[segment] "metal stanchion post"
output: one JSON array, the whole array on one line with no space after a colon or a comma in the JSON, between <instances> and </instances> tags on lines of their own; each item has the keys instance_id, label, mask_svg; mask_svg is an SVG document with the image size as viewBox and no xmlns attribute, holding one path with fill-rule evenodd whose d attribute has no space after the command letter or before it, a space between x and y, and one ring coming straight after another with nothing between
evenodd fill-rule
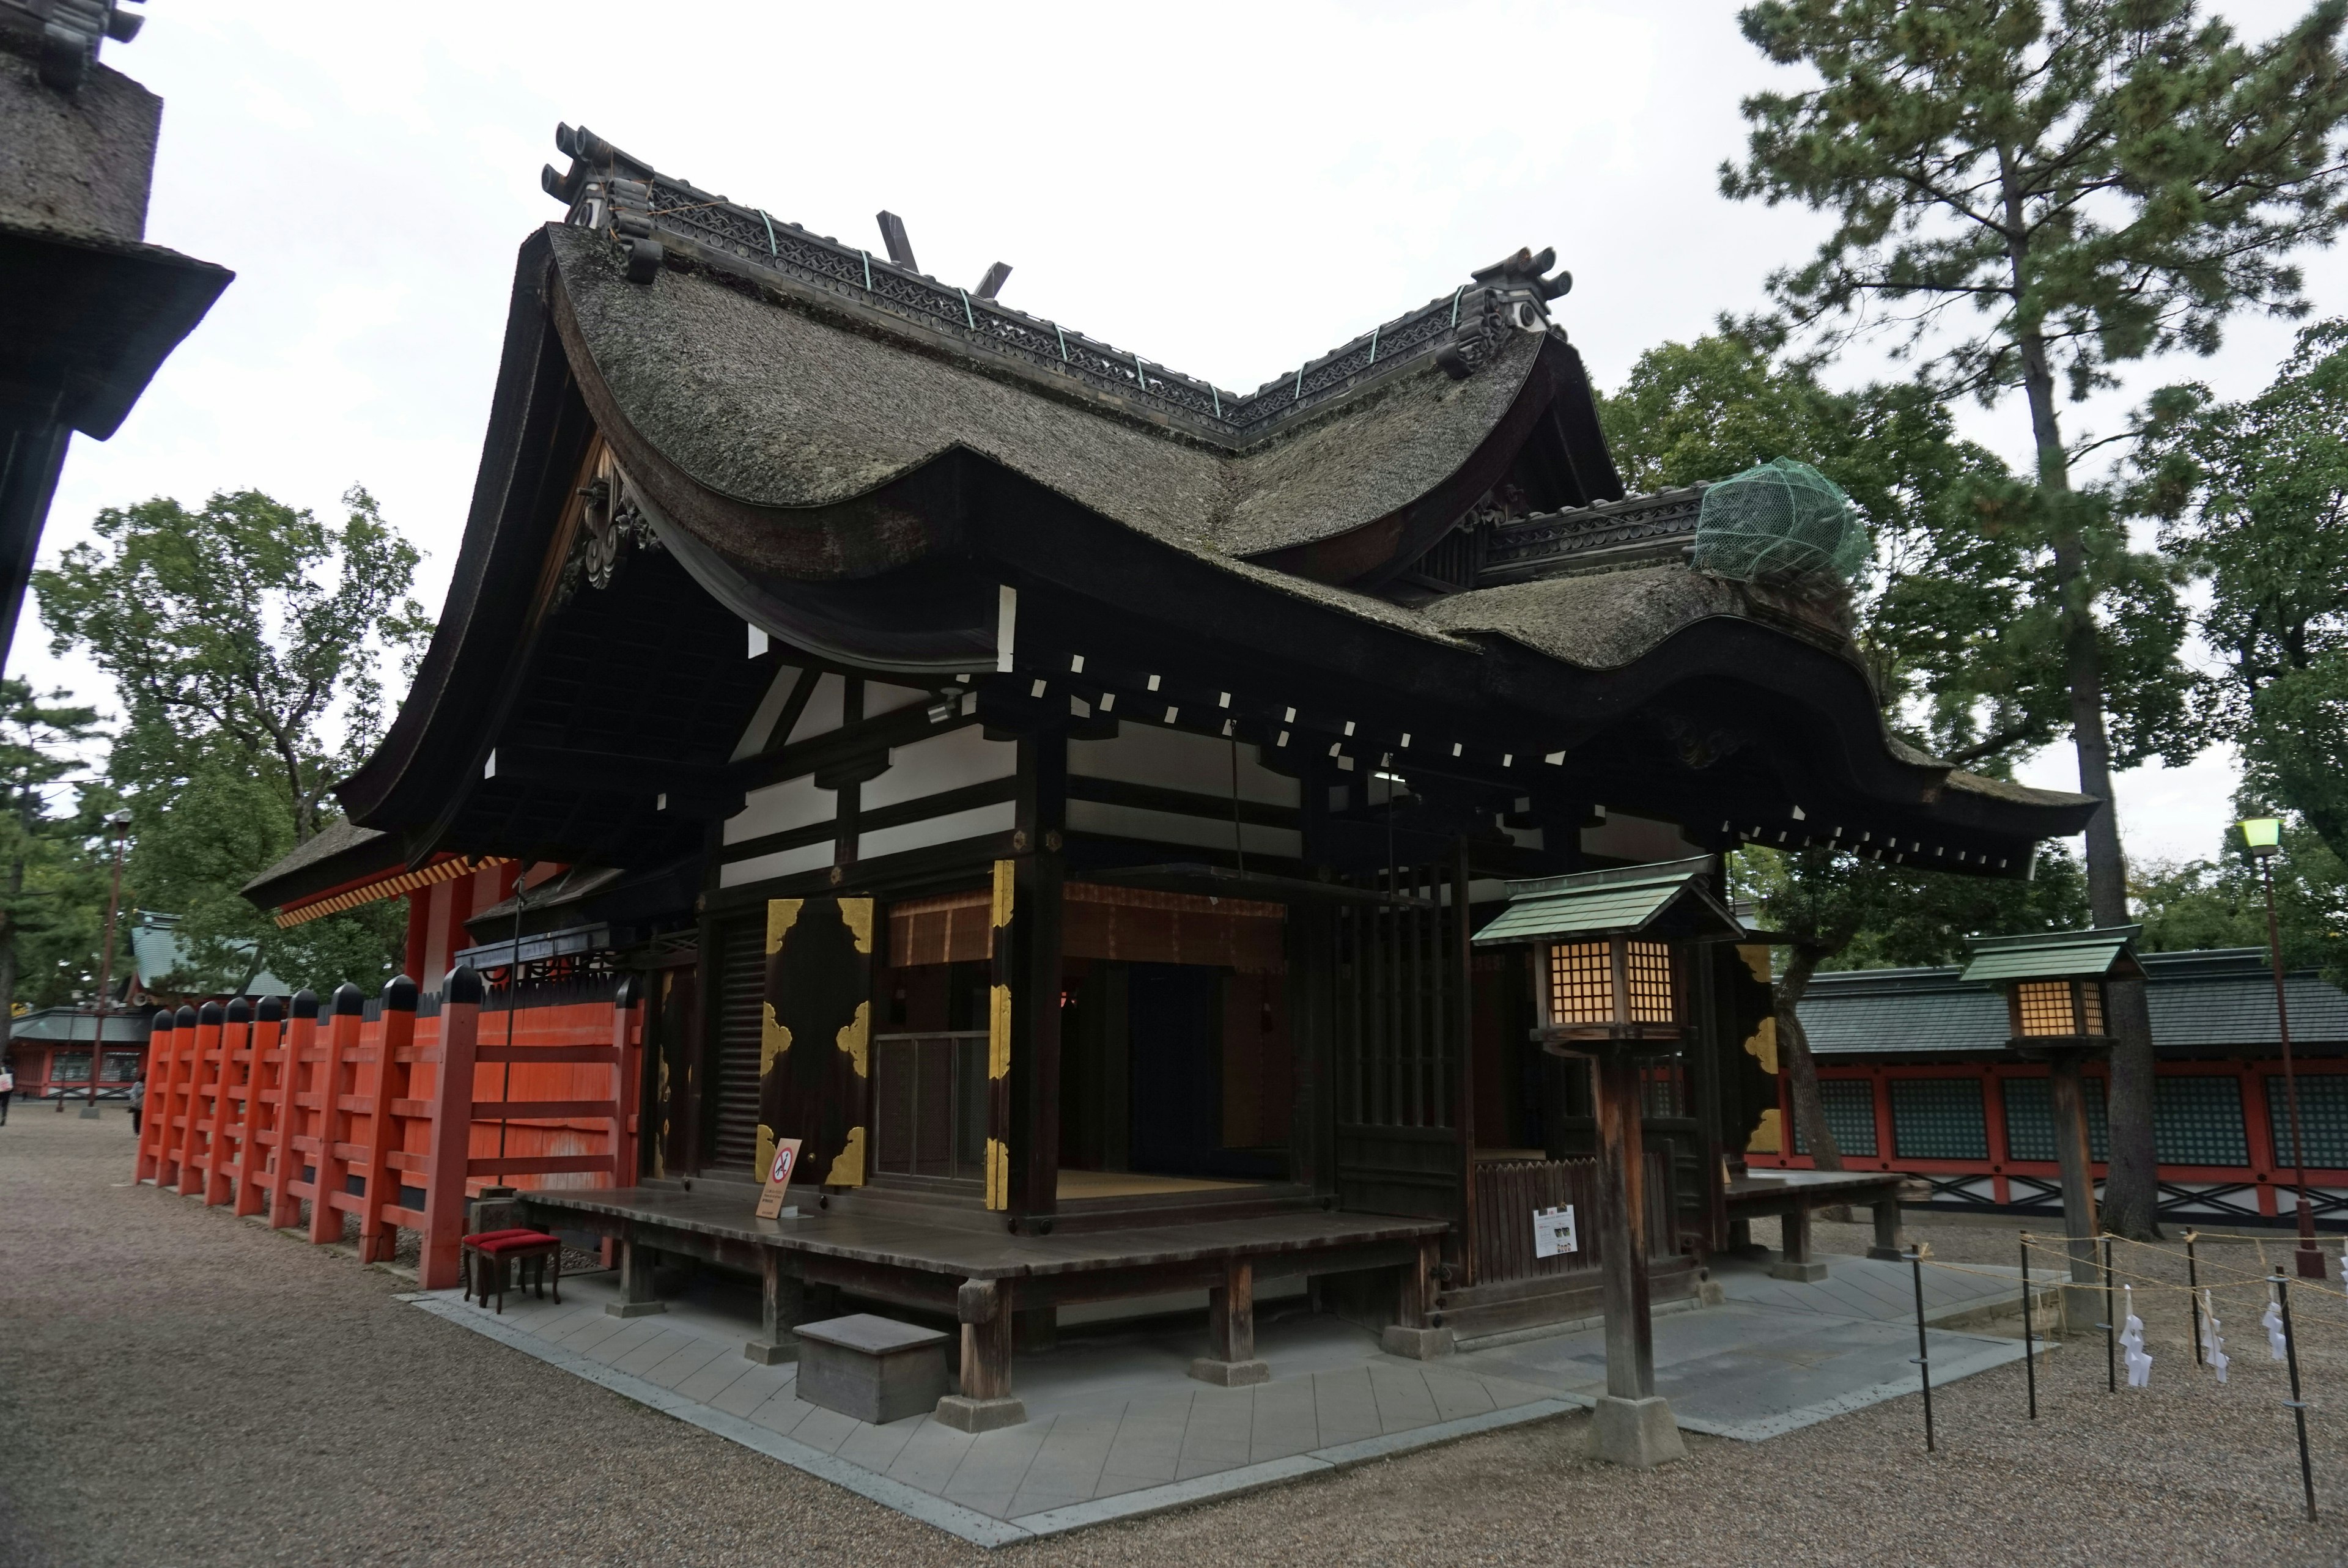
<instances>
[{"instance_id":1,"label":"metal stanchion post","mask_svg":"<svg viewBox=\"0 0 2348 1568\"><path fill-rule=\"evenodd\" d=\"M2188 1276L2188 1315L2192 1323L2194 1353L2197 1366L2205 1364L2200 1313L2199 1309L2198 1265L2196 1249L2199 1233L2189 1228L2184 1234Z\"/></svg>"},{"instance_id":2,"label":"metal stanchion post","mask_svg":"<svg viewBox=\"0 0 2348 1568\"><path fill-rule=\"evenodd\" d=\"M2104 1321L2096 1327L2104 1330L2104 1393L2114 1394L2120 1392L2120 1365L2114 1358L2112 1338L2118 1331L2111 1311L2111 1237L2104 1237Z\"/></svg>"},{"instance_id":3,"label":"metal stanchion post","mask_svg":"<svg viewBox=\"0 0 2348 1568\"><path fill-rule=\"evenodd\" d=\"M1921 1282L1921 1261L1929 1250L1926 1244L1920 1242L1911 1247L1909 1255L1913 1275L1919 1354L1916 1359L1921 1381L1927 1452L1935 1451L1935 1442L1923 1293Z\"/></svg>"},{"instance_id":4,"label":"metal stanchion post","mask_svg":"<svg viewBox=\"0 0 2348 1568\"><path fill-rule=\"evenodd\" d=\"M2289 1282L2279 1266L2270 1283L2274 1284L2280 1307L2292 1397L2287 1403L2294 1414L2307 1517L2312 1522L2317 1518L2306 1422L2306 1404L2302 1398L2295 1338L2288 1295Z\"/></svg>"},{"instance_id":5,"label":"metal stanchion post","mask_svg":"<svg viewBox=\"0 0 2348 1568\"><path fill-rule=\"evenodd\" d=\"M2024 1325L2025 1370L2028 1395L2029 1419L2035 1421L2037 1416L2035 1391L2034 1345L2034 1337L2032 1292L2029 1267L2029 1233L2022 1234L2020 1249L2023 1317Z\"/></svg>"}]
</instances>

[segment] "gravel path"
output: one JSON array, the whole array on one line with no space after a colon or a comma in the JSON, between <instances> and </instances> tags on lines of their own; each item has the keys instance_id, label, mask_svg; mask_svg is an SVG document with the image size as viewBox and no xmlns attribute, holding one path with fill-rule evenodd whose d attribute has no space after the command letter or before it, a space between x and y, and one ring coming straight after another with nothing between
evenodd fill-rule
<instances>
[{"instance_id":1,"label":"gravel path","mask_svg":"<svg viewBox=\"0 0 2348 1568\"><path fill-rule=\"evenodd\" d=\"M94 1123L19 1105L0 1135L0 1564L337 1563L971 1563L988 1554L396 1302L402 1281L173 1195L129 1185L129 1130L118 1110ZM1920 1401L1906 1398L1759 1445L1691 1437L1692 1462L1640 1475L1581 1460L1581 1418L1506 1432L1224 1503L1004 1551L1001 1562L1038 1563L2337 1563L2348 1559L2348 1302L2313 1303L2302 1332L2323 1522L2304 1523L2281 1368L2268 1362L2254 1306L2229 1317L2235 1380L2222 1391L2192 1368L2181 1294L2147 1292L2139 1305L2157 1361L2152 1389L2106 1394L2100 1339L2068 1346L2042 1366L2042 1420L2025 1423L2019 1366L1971 1378L1936 1396L1941 1453L1921 1452ZM1940 1257L2004 1263L2013 1252L2011 1228L1952 1224L1923 1228ZM1864 1233L1819 1226L1822 1248L1847 1248Z\"/></svg>"}]
</instances>

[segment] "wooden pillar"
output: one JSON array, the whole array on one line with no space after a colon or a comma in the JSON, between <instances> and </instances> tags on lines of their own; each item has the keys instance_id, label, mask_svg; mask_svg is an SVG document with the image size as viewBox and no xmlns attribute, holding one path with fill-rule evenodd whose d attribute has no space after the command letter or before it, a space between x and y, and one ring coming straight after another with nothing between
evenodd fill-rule
<instances>
[{"instance_id":1,"label":"wooden pillar","mask_svg":"<svg viewBox=\"0 0 2348 1568\"><path fill-rule=\"evenodd\" d=\"M212 1110L217 1103L218 1058L225 1012L218 1002L206 1002L198 1011L193 1048L189 1059L188 1087L181 1113L182 1135L177 1190L185 1196L204 1191L205 1176L212 1163Z\"/></svg>"},{"instance_id":2,"label":"wooden pillar","mask_svg":"<svg viewBox=\"0 0 2348 1568\"><path fill-rule=\"evenodd\" d=\"M622 978L614 994L613 1025L613 1115L610 1121L608 1147L613 1159L610 1184L614 1189L634 1185L642 1164L639 1151L644 1072L642 1067L643 1035L642 981L634 974ZM859 1125L869 1123L869 1117L860 1121Z\"/></svg>"},{"instance_id":3,"label":"wooden pillar","mask_svg":"<svg viewBox=\"0 0 2348 1568\"><path fill-rule=\"evenodd\" d=\"M1063 845L1066 794L1066 739L1065 728L1054 726L1025 733L1018 739L1018 790L1007 973L998 958L997 1008L1003 1006L1001 984L1007 978L1009 1040L1006 1091L1008 1206L1014 1228L1027 1234L1049 1234L1056 1209L1059 1138L1062 909L1065 875Z\"/></svg>"},{"instance_id":4,"label":"wooden pillar","mask_svg":"<svg viewBox=\"0 0 2348 1568\"><path fill-rule=\"evenodd\" d=\"M2085 1051L2058 1049L2049 1052L2050 1104L2064 1204L2064 1215L2072 1283L2064 1295L2066 1321L2075 1328L2099 1321L2102 1309L2101 1277L2096 1240L2100 1229L2094 1193L2082 1069Z\"/></svg>"},{"instance_id":5,"label":"wooden pillar","mask_svg":"<svg viewBox=\"0 0 2348 1568\"><path fill-rule=\"evenodd\" d=\"M1627 1049L1603 1049L1594 1059L1592 1077L1597 1145L1602 1291L1607 1358L1607 1392L1614 1398L1636 1400L1653 1397L1653 1366L1648 1264L1644 1231L1643 1156L1638 1057Z\"/></svg>"},{"instance_id":6,"label":"wooden pillar","mask_svg":"<svg viewBox=\"0 0 2348 1568\"><path fill-rule=\"evenodd\" d=\"M783 1250L770 1246L761 1250L762 1319L760 1335L746 1343L743 1355L761 1366L795 1362L800 1351L795 1329L799 1324L811 1320L807 1307L808 1292L802 1278L786 1267Z\"/></svg>"},{"instance_id":7,"label":"wooden pillar","mask_svg":"<svg viewBox=\"0 0 2348 1568\"><path fill-rule=\"evenodd\" d=\"M273 1090L275 1059L281 1040L283 1003L272 996L259 1000L250 1035L240 1136L239 1171L233 1211L239 1217L262 1213L267 1204L264 1190L270 1177L270 1161L276 1143L273 1134L282 1119Z\"/></svg>"},{"instance_id":8,"label":"wooden pillar","mask_svg":"<svg viewBox=\"0 0 2348 1568\"><path fill-rule=\"evenodd\" d=\"M1025 1421L1024 1403L1013 1395L1014 1315L1013 1287L1007 1280L970 1278L964 1281L957 1294L957 1316L961 1327L959 1393L941 1398L935 1414L940 1423L975 1434Z\"/></svg>"},{"instance_id":9,"label":"wooden pillar","mask_svg":"<svg viewBox=\"0 0 2348 1568\"><path fill-rule=\"evenodd\" d=\"M461 1272L479 1015L485 988L479 975L467 965L450 970L444 981L439 1025L439 1061L431 1105L430 1158L426 1174L426 1222L418 1280L424 1289L445 1289L458 1284Z\"/></svg>"},{"instance_id":10,"label":"wooden pillar","mask_svg":"<svg viewBox=\"0 0 2348 1568\"><path fill-rule=\"evenodd\" d=\"M318 1114L310 1239L315 1245L342 1240L345 1209L336 1200L345 1197L349 1170L343 1106L345 1071L354 1070L365 1006L364 993L347 981L335 991L325 1053L313 1081Z\"/></svg>"},{"instance_id":11,"label":"wooden pillar","mask_svg":"<svg viewBox=\"0 0 2348 1568\"><path fill-rule=\"evenodd\" d=\"M146 1096L142 1108L134 1177L137 1182L159 1181L169 1119L169 1086L176 1052L172 1013L168 1009L159 1009L150 1020Z\"/></svg>"},{"instance_id":12,"label":"wooden pillar","mask_svg":"<svg viewBox=\"0 0 2348 1568\"><path fill-rule=\"evenodd\" d=\"M304 1123L299 1098L304 1061L314 1047L318 1001L314 992L304 988L291 999L291 1019L281 1041L276 1081L275 1138L273 1164L267 1214L271 1229L287 1229L298 1225L300 1198L294 1188L302 1180L303 1157L295 1141Z\"/></svg>"},{"instance_id":13,"label":"wooden pillar","mask_svg":"<svg viewBox=\"0 0 2348 1568\"><path fill-rule=\"evenodd\" d=\"M632 1234L621 1239L617 1257L621 1300L605 1305L605 1314L621 1317L633 1317L664 1313L665 1305L657 1299L653 1275L655 1252Z\"/></svg>"},{"instance_id":14,"label":"wooden pillar","mask_svg":"<svg viewBox=\"0 0 2348 1568\"><path fill-rule=\"evenodd\" d=\"M1468 841L1463 835L1456 842L1451 877L1452 914L1450 952L1444 956L1452 971L1452 1016L1447 1021L1454 1038L1457 1063L1454 1104L1460 1158L1460 1259L1464 1284L1473 1285L1478 1277L1479 1216L1477 1209L1474 1048L1474 1004L1471 904L1472 872Z\"/></svg>"},{"instance_id":15,"label":"wooden pillar","mask_svg":"<svg viewBox=\"0 0 2348 1568\"><path fill-rule=\"evenodd\" d=\"M1907 1252L1900 1202L1896 1194L1878 1200L1872 1206L1874 1238L1868 1255L1871 1258L1887 1261L1898 1261L1905 1258Z\"/></svg>"},{"instance_id":16,"label":"wooden pillar","mask_svg":"<svg viewBox=\"0 0 2348 1568\"><path fill-rule=\"evenodd\" d=\"M1269 1381L1269 1365L1255 1357L1252 1276L1252 1264L1244 1258L1223 1259L1221 1283L1210 1286L1209 1314L1210 1346L1208 1357L1194 1359L1189 1373L1192 1378L1221 1387L1239 1387Z\"/></svg>"},{"instance_id":17,"label":"wooden pillar","mask_svg":"<svg viewBox=\"0 0 2348 1568\"><path fill-rule=\"evenodd\" d=\"M182 1164L189 1147L191 1119L192 1083L201 1066L197 1047L198 1011L192 1005L182 1005L173 1016L174 1063L160 1110L164 1124L164 1139L160 1158L159 1186L182 1187ZM157 1111L150 1095L149 1112Z\"/></svg>"},{"instance_id":18,"label":"wooden pillar","mask_svg":"<svg viewBox=\"0 0 2348 1568\"><path fill-rule=\"evenodd\" d=\"M383 991L375 1056L363 1122L365 1131L364 1199L360 1213L359 1246L362 1262L389 1262L396 1256L397 1227L385 1216L384 1211L396 1206L398 1176L390 1164L400 1125L394 1116L396 1102L407 1097L410 1065L399 1060L412 1050L418 997L417 984L405 974L387 981Z\"/></svg>"},{"instance_id":19,"label":"wooden pillar","mask_svg":"<svg viewBox=\"0 0 2348 1568\"><path fill-rule=\"evenodd\" d=\"M1686 1457L1669 1403L1654 1393L1653 1339L1644 1217L1645 1203L1639 1055L1624 1042L1616 1042L1598 1048L1592 1071L1607 1368L1607 1392L1594 1409L1588 1453L1597 1459L1640 1469ZM1618 968L1617 997L1624 995Z\"/></svg>"}]
</instances>

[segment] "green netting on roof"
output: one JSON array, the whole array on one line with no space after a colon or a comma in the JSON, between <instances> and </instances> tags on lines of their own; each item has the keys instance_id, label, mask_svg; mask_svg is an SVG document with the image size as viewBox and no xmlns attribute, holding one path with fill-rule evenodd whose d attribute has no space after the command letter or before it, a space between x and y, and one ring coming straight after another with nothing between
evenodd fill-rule
<instances>
[{"instance_id":1,"label":"green netting on roof","mask_svg":"<svg viewBox=\"0 0 2348 1568\"><path fill-rule=\"evenodd\" d=\"M1709 486L1704 492L1694 539L1694 566L1703 573L1733 580L1780 582L1825 576L1851 580L1868 557L1868 541L1857 513L1845 492L1814 466L1779 457Z\"/></svg>"}]
</instances>

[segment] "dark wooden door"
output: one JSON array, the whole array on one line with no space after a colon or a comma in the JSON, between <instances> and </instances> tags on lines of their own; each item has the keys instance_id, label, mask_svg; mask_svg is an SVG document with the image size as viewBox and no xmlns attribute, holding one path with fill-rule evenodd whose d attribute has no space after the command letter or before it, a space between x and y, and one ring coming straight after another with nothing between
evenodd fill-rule
<instances>
[{"instance_id":1,"label":"dark wooden door","mask_svg":"<svg viewBox=\"0 0 2348 1568\"><path fill-rule=\"evenodd\" d=\"M763 1169L778 1138L801 1139L801 1161L816 1180L826 1186L857 1186L864 1184L870 1153L871 1014L875 906L869 897L770 900L764 936L765 974L756 1165Z\"/></svg>"}]
</instances>

